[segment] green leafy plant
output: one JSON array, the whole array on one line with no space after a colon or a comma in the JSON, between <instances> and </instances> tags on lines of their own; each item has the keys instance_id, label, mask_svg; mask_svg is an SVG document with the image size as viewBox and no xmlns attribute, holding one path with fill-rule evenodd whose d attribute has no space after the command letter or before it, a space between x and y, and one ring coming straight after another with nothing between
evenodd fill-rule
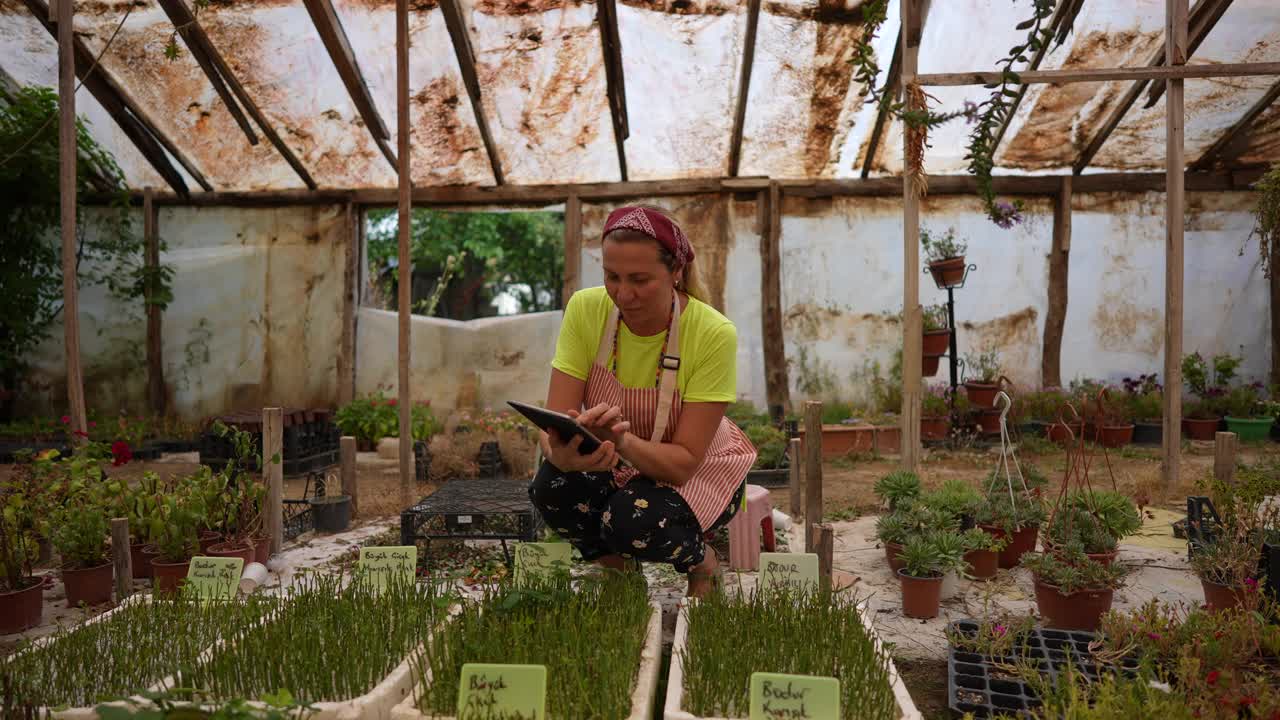
<instances>
[{"instance_id":1,"label":"green leafy plant","mask_svg":"<svg viewBox=\"0 0 1280 720\"><path fill-rule=\"evenodd\" d=\"M941 331L949 329L949 321L947 309L945 305L931 305L923 307L923 332Z\"/></svg>"},{"instance_id":2,"label":"green leafy plant","mask_svg":"<svg viewBox=\"0 0 1280 720\"><path fill-rule=\"evenodd\" d=\"M1280 163L1274 163L1263 176L1253 187L1257 194L1257 199L1253 212L1255 224L1246 242L1254 237L1258 237L1260 264L1265 278L1269 278L1272 271L1273 254L1280 250L1280 207ZM1239 253L1243 256L1244 246Z\"/></svg>"},{"instance_id":3,"label":"green leafy plant","mask_svg":"<svg viewBox=\"0 0 1280 720\"><path fill-rule=\"evenodd\" d=\"M1057 588L1066 596L1082 590L1117 589L1122 586L1125 574L1124 568L1117 564L1105 564L1091 559L1078 550L1065 550L1056 548L1053 553L1030 552L1020 558L1020 565L1030 571L1041 582Z\"/></svg>"},{"instance_id":4,"label":"green leafy plant","mask_svg":"<svg viewBox=\"0 0 1280 720\"><path fill-rule=\"evenodd\" d=\"M955 228L948 228L946 232L936 234L923 227L920 230L920 240L928 262L933 263L964 256L967 251L967 242L956 238Z\"/></svg>"},{"instance_id":5,"label":"green leafy plant","mask_svg":"<svg viewBox=\"0 0 1280 720\"><path fill-rule=\"evenodd\" d=\"M1280 508L1269 506L1264 509L1251 505L1244 498L1237 496L1234 505L1225 516L1222 524L1212 530L1212 539L1194 550L1190 559L1191 567L1202 580L1233 588L1257 587L1258 564L1267 530L1280 527Z\"/></svg>"},{"instance_id":6,"label":"green leafy plant","mask_svg":"<svg viewBox=\"0 0 1280 720\"><path fill-rule=\"evenodd\" d=\"M983 551L999 552L1008 545L1008 537L999 537L975 527L965 531L960 535L966 552Z\"/></svg>"},{"instance_id":7,"label":"green leafy plant","mask_svg":"<svg viewBox=\"0 0 1280 720\"><path fill-rule=\"evenodd\" d=\"M637 576L613 572L582 579L576 591L568 577L541 578L520 586L508 582L486 590L478 601L465 604L460 614L436 633L430 644L415 652L411 661L421 692L416 698L419 709L434 716L452 716L456 708L460 670L465 663L507 663L542 664L557 682L548 684L547 713L549 717L577 717L624 718L630 714L634 679L652 612L643 582Z\"/></svg>"},{"instance_id":8,"label":"green leafy plant","mask_svg":"<svg viewBox=\"0 0 1280 720\"><path fill-rule=\"evenodd\" d=\"M967 382L971 382L990 385L997 382L1001 374L1001 368L999 362L999 352L993 347L982 351L967 353L964 359L964 366L968 377Z\"/></svg>"},{"instance_id":9,"label":"green leafy plant","mask_svg":"<svg viewBox=\"0 0 1280 720\"><path fill-rule=\"evenodd\" d=\"M950 408L948 401L949 389L940 385L930 385L922 395L922 417L942 417L949 414Z\"/></svg>"},{"instance_id":10,"label":"green leafy plant","mask_svg":"<svg viewBox=\"0 0 1280 720\"><path fill-rule=\"evenodd\" d=\"M779 469L787 466L787 445L788 439L786 433L766 423L767 424L755 424L748 427L745 434L756 449L758 454L753 469Z\"/></svg>"},{"instance_id":11,"label":"green leafy plant","mask_svg":"<svg viewBox=\"0 0 1280 720\"><path fill-rule=\"evenodd\" d=\"M1161 390L1129 395L1129 413L1134 421L1150 423L1161 420L1163 416L1163 394Z\"/></svg>"},{"instance_id":12,"label":"green leafy plant","mask_svg":"<svg viewBox=\"0 0 1280 720\"><path fill-rule=\"evenodd\" d=\"M107 537L110 531L110 525L107 510L108 500L105 496L103 484L97 484L78 493L54 512L50 520L51 529L50 540L69 569L85 569L100 566L110 561Z\"/></svg>"},{"instance_id":13,"label":"green leafy plant","mask_svg":"<svg viewBox=\"0 0 1280 720\"><path fill-rule=\"evenodd\" d=\"M744 718L748 715L750 675L757 671L839 677L841 718L848 719L886 720L900 716L889 681L887 651L877 647L868 628L863 623L858 599L848 592L794 592L785 588L747 593L716 593L688 607L688 642L679 655L685 674L684 710L700 717Z\"/></svg>"},{"instance_id":14,"label":"green leafy plant","mask_svg":"<svg viewBox=\"0 0 1280 720\"><path fill-rule=\"evenodd\" d=\"M1183 357L1181 365L1184 382L1194 395L1203 398L1210 397L1215 389L1221 391L1230 385L1242 361L1240 357L1225 353L1213 356L1212 361L1207 361L1198 351Z\"/></svg>"},{"instance_id":15,"label":"green leafy plant","mask_svg":"<svg viewBox=\"0 0 1280 720\"><path fill-rule=\"evenodd\" d=\"M1115 550L1120 540L1138 532L1141 527L1141 518L1135 503L1131 498L1115 491L1100 489L1085 490L1075 489L1064 497L1059 508L1047 525L1047 537L1055 547L1075 547L1086 553L1106 553Z\"/></svg>"},{"instance_id":16,"label":"green leafy plant","mask_svg":"<svg viewBox=\"0 0 1280 720\"><path fill-rule=\"evenodd\" d=\"M1275 416L1268 415L1269 409L1264 401L1264 396L1260 385L1254 384L1250 385L1242 385L1231 389L1223 399L1222 408L1227 416L1240 419L1260 419Z\"/></svg>"},{"instance_id":17,"label":"green leafy plant","mask_svg":"<svg viewBox=\"0 0 1280 720\"><path fill-rule=\"evenodd\" d=\"M892 511L919 497L921 493L921 485L919 477L913 472L902 470L898 470L889 473L877 480L873 488L875 493Z\"/></svg>"},{"instance_id":18,"label":"green leafy plant","mask_svg":"<svg viewBox=\"0 0 1280 720\"><path fill-rule=\"evenodd\" d=\"M923 495L921 502L929 507L946 514L960 522L964 519L972 519L983 502L983 497L981 492L970 484L957 478L952 478L947 480L938 488Z\"/></svg>"},{"instance_id":19,"label":"green leafy plant","mask_svg":"<svg viewBox=\"0 0 1280 720\"><path fill-rule=\"evenodd\" d=\"M951 572L962 574L968 569L968 565L964 559L964 554L969 551L965 539L961 533L953 531L935 531L927 535L925 539L930 543L940 559L941 568L943 572Z\"/></svg>"},{"instance_id":20,"label":"green leafy plant","mask_svg":"<svg viewBox=\"0 0 1280 720\"><path fill-rule=\"evenodd\" d=\"M189 483L178 484L173 490L155 498L154 512L148 519L148 537L158 548L160 561L170 563L188 562L198 550L198 530L208 522L203 499Z\"/></svg>"},{"instance_id":21,"label":"green leafy plant","mask_svg":"<svg viewBox=\"0 0 1280 720\"><path fill-rule=\"evenodd\" d=\"M927 536L910 537L904 545L899 557L903 564L903 573L913 578L926 578L939 577L950 568L953 558L943 553L933 539L939 535L931 533Z\"/></svg>"},{"instance_id":22,"label":"green leafy plant","mask_svg":"<svg viewBox=\"0 0 1280 720\"><path fill-rule=\"evenodd\" d=\"M1042 501L1037 497L1023 493L1020 488L1014 493L1014 497L1010 498L1007 487L997 487L990 492L984 502L978 509L975 520L978 524L995 527L1009 533L1025 528L1039 526L1046 519L1046 511Z\"/></svg>"},{"instance_id":23,"label":"green leafy plant","mask_svg":"<svg viewBox=\"0 0 1280 720\"><path fill-rule=\"evenodd\" d=\"M889 513L878 517L876 523L876 536L882 543L899 545L903 544L918 531L916 526L912 519L906 512L899 511Z\"/></svg>"}]
</instances>

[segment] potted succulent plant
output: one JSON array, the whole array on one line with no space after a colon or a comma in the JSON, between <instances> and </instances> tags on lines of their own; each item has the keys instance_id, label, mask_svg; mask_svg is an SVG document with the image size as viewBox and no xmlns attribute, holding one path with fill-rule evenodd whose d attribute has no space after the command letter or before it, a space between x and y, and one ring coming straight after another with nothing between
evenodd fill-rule
<instances>
[{"instance_id":1,"label":"potted succulent plant","mask_svg":"<svg viewBox=\"0 0 1280 720\"><path fill-rule=\"evenodd\" d=\"M1228 393L1223 402L1228 430L1236 434L1241 442L1260 442L1268 439L1271 427L1275 424L1276 418L1270 405L1265 401L1261 384L1255 383L1250 385L1235 387Z\"/></svg>"},{"instance_id":2,"label":"potted succulent plant","mask_svg":"<svg viewBox=\"0 0 1280 720\"><path fill-rule=\"evenodd\" d=\"M1054 552L1061 548L1074 548L1093 560L1108 565L1113 563L1118 552L1119 541L1138 532L1141 527L1141 518L1133 500L1118 492L1107 490L1072 490L1064 499L1046 524L1042 543L1046 552Z\"/></svg>"},{"instance_id":3,"label":"potted succulent plant","mask_svg":"<svg viewBox=\"0 0 1280 720\"><path fill-rule=\"evenodd\" d=\"M904 545L914 532L914 526L904 511L899 511L880 516L876 523L876 537L883 546L888 564L892 572L896 573L902 566L900 556Z\"/></svg>"},{"instance_id":4,"label":"potted succulent plant","mask_svg":"<svg viewBox=\"0 0 1280 720\"><path fill-rule=\"evenodd\" d=\"M882 501L882 505L892 512L919 498L921 494L921 485L919 477L913 472L902 470L898 470L889 473L877 480L873 488L874 493Z\"/></svg>"},{"instance_id":5,"label":"potted succulent plant","mask_svg":"<svg viewBox=\"0 0 1280 720\"><path fill-rule=\"evenodd\" d=\"M1027 552L1020 560L1021 566L1030 570L1033 576L1037 607L1046 627L1073 630L1095 631L1103 614L1110 610L1115 590L1122 586L1124 573L1119 565L1107 565L1091 559L1079 551L1058 548L1052 553Z\"/></svg>"},{"instance_id":6,"label":"potted succulent plant","mask_svg":"<svg viewBox=\"0 0 1280 720\"><path fill-rule=\"evenodd\" d=\"M1205 360L1198 351L1183 357L1181 366L1184 382L1198 400L1186 403L1183 424L1187 437L1195 440L1212 441L1223 416L1222 405L1226 391L1241 361L1238 357L1227 354L1214 355L1211 363Z\"/></svg>"},{"instance_id":7,"label":"potted succulent plant","mask_svg":"<svg viewBox=\"0 0 1280 720\"><path fill-rule=\"evenodd\" d=\"M921 502L926 506L953 518L960 529L965 530L973 527L975 523L975 516L983 501L983 496L978 489L966 481L956 478L945 480L937 489L924 493L921 497Z\"/></svg>"},{"instance_id":8,"label":"potted succulent plant","mask_svg":"<svg viewBox=\"0 0 1280 720\"><path fill-rule=\"evenodd\" d=\"M948 228L945 233L937 234L925 228L921 228L920 233L921 244L926 254L928 266L937 286L941 289L958 286L963 283L966 273L965 254L967 250L967 243L956 238L955 228Z\"/></svg>"},{"instance_id":9,"label":"potted succulent plant","mask_svg":"<svg viewBox=\"0 0 1280 720\"><path fill-rule=\"evenodd\" d=\"M1276 525L1278 508L1262 509L1245 499L1237 496L1231 509L1207 542L1198 543L1193 546L1190 560L1192 568L1200 579L1207 606L1215 610L1238 607L1256 608L1258 602L1260 560L1263 556L1264 543L1268 540L1267 528Z\"/></svg>"},{"instance_id":10,"label":"potted succulent plant","mask_svg":"<svg viewBox=\"0 0 1280 720\"><path fill-rule=\"evenodd\" d=\"M35 503L28 493L29 487L23 485L12 475L0 482L0 569L4 570L0 578L0 635L15 633L40 624L43 613L43 580L33 575L33 565L39 553L35 534L37 522L33 509Z\"/></svg>"},{"instance_id":11,"label":"potted succulent plant","mask_svg":"<svg viewBox=\"0 0 1280 720\"><path fill-rule=\"evenodd\" d=\"M1114 393L1108 388L1104 388L1098 395L1094 417L1094 423L1097 430L1097 441L1106 448L1119 448L1131 442L1135 427L1130 414L1130 405L1124 396Z\"/></svg>"},{"instance_id":12,"label":"potted succulent plant","mask_svg":"<svg viewBox=\"0 0 1280 720\"><path fill-rule=\"evenodd\" d=\"M1134 424L1132 443L1142 445L1161 445L1163 436L1163 398L1162 387L1157 383L1155 374L1142 374L1137 379L1125 378L1123 382L1128 406L1128 413Z\"/></svg>"},{"instance_id":13,"label":"potted succulent plant","mask_svg":"<svg viewBox=\"0 0 1280 720\"><path fill-rule=\"evenodd\" d=\"M908 540L902 551L902 568L897 571L903 595L903 614L908 617L925 619L936 617L939 611L942 586L947 560L928 536L917 536Z\"/></svg>"},{"instance_id":14,"label":"potted succulent plant","mask_svg":"<svg viewBox=\"0 0 1280 720\"><path fill-rule=\"evenodd\" d=\"M966 530L961 536L965 551L963 558L967 568L965 574L972 579L985 581L994 578L998 571L998 554L1008 543L1007 537L998 537L975 527Z\"/></svg>"},{"instance_id":15,"label":"potted succulent plant","mask_svg":"<svg viewBox=\"0 0 1280 720\"><path fill-rule=\"evenodd\" d=\"M61 572L68 606L97 605L111 600L114 574L107 541L110 530L104 484L96 483L83 489L54 510L50 518L50 537L63 562Z\"/></svg>"},{"instance_id":16,"label":"potted succulent plant","mask_svg":"<svg viewBox=\"0 0 1280 720\"><path fill-rule=\"evenodd\" d=\"M940 600L952 599L957 593L959 588L959 579L967 570L968 566L964 558L967 549L965 541L960 532L952 530L937 530L929 533L925 536L933 546L940 559L943 578L939 593Z\"/></svg>"},{"instance_id":17,"label":"potted succulent plant","mask_svg":"<svg viewBox=\"0 0 1280 720\"><path fill-rule=\"evenodd\" d=\"M922 398L921 425L921 436L923 440L945 440L949 434L951 425L948 397L949 390L944 385L931 385L925 391Z\"/></svg>"},{"instance_id":18,"label":"potted succulent plant","mask_svg":"<svg viewBox=\"0 0 1280 720\"><path fill-rule=\"evenodd\" d=\"M997 538L1007 538L1008 544L999 552L998 564L1000 568L1007 569L1017 566L1022 555L1035 550L1038 531L1046 515L1043 503L1039 497L1019 491L1010 494L1007 488L994 487L977 511L976 522L981 529Z\"/></svg>"}]
</instances>

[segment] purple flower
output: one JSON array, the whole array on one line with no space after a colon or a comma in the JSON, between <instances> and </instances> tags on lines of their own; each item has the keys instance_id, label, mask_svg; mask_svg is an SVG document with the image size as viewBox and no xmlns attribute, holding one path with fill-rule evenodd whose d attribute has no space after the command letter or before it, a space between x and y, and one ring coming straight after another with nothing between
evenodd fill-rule
<instances>
[{"instance_id":1,"label":"purple flower","mask_svg":"<svg viewBox=\"0 0 1280 720\"><path fill-rule=\"evenodd\" d=\"M1006 201L995 202L991 212L991 218L995 224L1004 229L1010 229L1013 225L1021 223L1023 218L1017 205Z\"/></svg>"},{"instance_id":2,"label":"purple flower","mask_svg":"<svg viewBox=\"0 0 1280 720\"><path fill-rule=\"evenodd\" d=\"M1150 639L1158 642L1161 638L1161 634L1153 632L1148 632L1147 634Z\"/></svg>"},{"instance_id":3,"label":"purple flower","mask_svg":"<svg viewBox=\"0 0 1280 720\"><path fill-rule=\"evenodd\" d=\"M979 106L975 103L971 101L964 101L964 107L963 114L968 124L972 124L977 122L979 114Z\"/></svg>"},{"instance_id":4,"label":"purple flower","mask_svg":"<svg viewBox=\"0 0 1280 720\"><path fill-rule=\"evenodd\" d=\"M994 629L995 634L1002 637L1006 633L1007 629L1003 624L997 624Z\"/></svg>"}]
</instances>

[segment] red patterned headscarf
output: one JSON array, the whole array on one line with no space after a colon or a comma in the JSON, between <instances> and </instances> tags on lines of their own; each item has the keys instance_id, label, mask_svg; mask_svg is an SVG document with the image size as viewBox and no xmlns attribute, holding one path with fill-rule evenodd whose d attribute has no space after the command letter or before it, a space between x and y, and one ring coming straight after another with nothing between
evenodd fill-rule
<instances>
[{"instance_id":1,"label":"red patterned headscarf","mask_svg":"<svg viewBox=\"0 0 1280 720\"><path fill-rule=\"evenodd\" d=\"M660 213L636 206L623 206L611 212L605 224L602 238L607 238L611 232L621 229L632 230L654 239L675 257L678 267L683 267L694 259L694 251L685 234L676 223Z\"/></svg>"}]
</instances>

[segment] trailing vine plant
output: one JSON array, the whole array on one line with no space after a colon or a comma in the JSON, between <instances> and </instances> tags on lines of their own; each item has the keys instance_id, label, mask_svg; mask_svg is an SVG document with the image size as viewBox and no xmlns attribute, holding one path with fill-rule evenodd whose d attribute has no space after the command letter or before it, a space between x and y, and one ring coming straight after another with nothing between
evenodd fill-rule
<instances>
[{"instance_id":1,"label":"trailing vine plant","mask_svg":"<svg viewBox=\"0 0 1280 720\"><path fill-rule=\"evenodd\" d=\"M1010 100L1017 97L1020 78L1013 68L1016 63L1029 63L1029 55L1049 45L1061 45L1068 33L1069 27L1059 28L1055 37L1055 30L1048 26L1059 0L1033 0L1033 15L1017 25L1017 29L1029 31L1026 41L1010 49L1008 56L999 63L1002 74L1002 82L985 86L993 92L986 101L976 104L967 102L962 110L947 112L936 112L928 108L930 97L915 83L905 88L904 100L898 100L886 92L887 87L877 87L880 68L871 45L887 18L889 0L871 0L863 5L863 34L853 53L854 77L862 86L861 94L867 103L876 103L904 124L907 138L906 173L913 176L921 193L926 190L923 163L924 149L928 147L928 131L961 117L974 125L966 155L970 172L976 176L979 192L991 221L1006 229L1022 221L1022 201L997 201L992 182L996 133L1013 109Z\"/></svg>"},{"instance_id":2,"label":"trailing vine plant","mask_svg":"<svg viewBox=\"0 0 1280 720\"><path fill-rule=\"evenodd\" d=\"M1280 163L1275 163L1254 186L1258 193L1258 199L1253 212L1255 224L1245 244L1256 235L1259 243L1260 262L1264 277L1270 279L1272 270L1271 256L1280 241ZM1239 253L1243 256L1244 246Z\"/></svg>"}]
</instances>

